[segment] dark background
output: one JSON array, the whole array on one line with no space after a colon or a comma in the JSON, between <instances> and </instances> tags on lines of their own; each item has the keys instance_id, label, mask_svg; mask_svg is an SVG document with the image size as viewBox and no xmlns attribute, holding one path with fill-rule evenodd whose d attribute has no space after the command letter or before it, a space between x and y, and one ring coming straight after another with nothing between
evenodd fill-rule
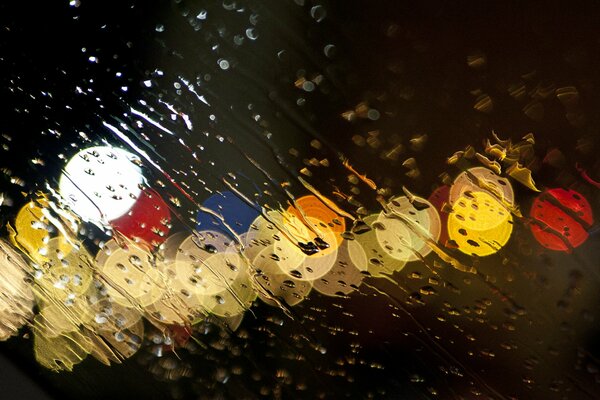
<instances>
[{"instance_id":1,"label":"dark background","mask_svg":"<svg viewBox=\"0 0 600 400\"><path fill-rule=\"evenodd\" d=\"M249 187L265 178L242 155L249 154L273 175L274 182L292 181L304 158L348 156L356 168L397 193L403 184L426 198L448 168L444 159L469 144L477 146L493 131L516 140L534 131L540 158L551 148L560 148L566 160L563 168L539 167L537 180L541 187L571 186L585 194L597 215L600 210L598 191L580 179L574 167L576 161L600 178L600 166L597 154L600 100L600 6L598 2L340 1L239 1L231 12L228 1L84 1L76 8L66 2L12 2L0 5L0 52L2 109L0 130L9 149L0 154L0 165L22 178L26 186L15 186L4 176L0 188L13 199L13 206L2 206L1 221L8 222L33 191L55 184L62 165L56 154L71 154L86 143L78 133L84 131L93 143L107 142L123 145L103 127L101 122L135 124L128 107L146 110L139 99L153 105L168 101L194 120L194 131L170 120L164 109L151 114L176 133L176 138L146 127L150 153L167 172L189 185L199 204L207 195L203 187L221 188L220 177L227 172L243 173ZM427 274L427 269L412 265L395 277L408 294L388 282L371 282L390 296L378 295L367 287L350 299L333 299L315 295L295 309L300 317L279 327L271 319L286 317L276 310L257 304L254 318L247 315L241 328L250 333L250 339L229 338L245 352L242 358L217 349L188 357L199 379L170 385L156 380L134 360L108 368L89 358L71 373L52 374L35 365L29 339L16 338L2 344L2 398L37 398L27 392L38 386L54 398L165 398L178 384L183 395L211 398L259 397L262 387L283 387L283 397L326 397L431 398L434 387L440 398L471 397L473 386L489 397L544 398L599 398L598 347L598 238L596 234L574 255L553 254L536 248L525 227L519 226L503 254L482 260L480 268L517 301L518 307L501 300L483 281L466 282L459 271L445 270L442 277L460 292L447 285L406 314L398 310L420 287L405 276L412 270ZM304 343L298 353L307 354L308 362L292 362L284 349L298 344L291 334L302 331L329 349L325 356ZM339 116L365 100L383 116L375 121L360 119L350 124ZM293 86L302 69L306 75L324 74L327 83L307 94ZM551 92L565 86L576 86L580 95L576 110L567 110ZM315 186L346 185L344 171L337 165L317 175ZM288 368L294 376L305 376L309 389L301 392L273 377L278 367ZM219 367L228 368L242 362L247 372L226 385L214 384ZM188 91L175 88L181 77L196 83L212 107L206 107ZM356 146L352 137L380 130L381 148ZM438 317L447 302L474 313L441 322ZM175 229L186 229L197 210L194 203L185 202ZM406 178L402 160L415 156L421 171L420 179ZM355 343L359 343L364 364L341 363ZM411 149L408 138L425 133L429 139L424 152ZM381 151L401 143L405 150L398 160L381 158ZM473 108L480 94L491 96L494 109L484 112ZM254 26L259 37L236 47L234 38ZM519 202L526 209L534 194L515 185ZM204 145L198 164L179 142L181 137L189 148ZM484 55L487 63L481 68L468 67L466 57ZM364 191L357 198L375 212L375 197ZM209 17L200 27L188 18L206 9ZM491 300L482 324L472 316ZM522 99L509 94L514 85L526 88ZM316 137L326 145L319 151L307 144ZM217 134L230 138L238 145L220 145ZM196 170L202 182L176 172ZM335 44L335 56L324 54L326 44ZM354 381L325 371L344 370ZM160 178L158 171L146 165L148 176ZM292 146L300 151L300 160L287 153ZM218 66L221 58L231 63L226 71ZM345 334L330 334L335 326L341 326ZM46 160L42 167L31 162L34 157ZM162 194L178 194L168 184ZM353 319L343 316L341 309L352 313Z\"/></svg>"}]
</instances>

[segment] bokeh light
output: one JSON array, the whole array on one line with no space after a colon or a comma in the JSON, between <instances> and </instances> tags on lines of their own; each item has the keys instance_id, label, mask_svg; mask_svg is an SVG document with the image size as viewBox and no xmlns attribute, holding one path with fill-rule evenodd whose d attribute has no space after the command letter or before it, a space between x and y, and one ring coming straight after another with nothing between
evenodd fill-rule
<instances>
[{"instance_id":1,"label":"bokeh light","mask_svg":"<svg viewBox=\"0 0 600 400\"><path fill-rule=\"evenodd\" d=\"M468 255L487 256L495 253L507 243L513 230L513 219L509 211L493 196L488 192L472 191L463 193L455 202L448 219L448 231L450 240L454 242L460 251Z\"/></svg>"},{"instance_id":2,"label":"bokeh light","mask_svg":"<svg viewBox=\"0 0 600 400\"><path fill-rule=\"evenodd\" d=\"M116 219L111 222L111 226L117 231L126 237L133 240L138 243L151 247L160 245L167 237L170 230L171 220L171 214L168 206L159 194L154 190L147 188L141 192L139 197L127 213Z\"/></svg>"},{"instance_id":3,"label":"bokeh light","mask_svg":"<svg viewBox=\"0 0 600 400\"><path fill-rule=\"evenodd\" d=\"M84 220L99 223L104 223L112 221L127 213L132 207L141 193L144 180L141 168L139 166L140 158L127 151L116 147L102 146L94 146L79 151L66 163L59 181L59 191L72 210Z\"/></svg>"},{"instance_id":4,"label":"bokeh light","mask_svg":"<svg viewBox=\"0 0 600 400\"><path fill-rule=\"evenodd\" d=\"M548 249L567 252L582 245L588 238L588 230L594 223L591 206L583 195L572 189L553 188L548 190L536 197L530 211L530 215L533 220L530 225L533 235L540 244Z\"/></svg>"}]
</instances>

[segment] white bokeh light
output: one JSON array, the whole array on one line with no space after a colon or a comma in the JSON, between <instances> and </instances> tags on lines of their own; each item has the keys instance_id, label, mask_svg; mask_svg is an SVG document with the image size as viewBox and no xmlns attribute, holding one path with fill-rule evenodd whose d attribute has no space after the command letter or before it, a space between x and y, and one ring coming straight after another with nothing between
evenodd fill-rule
<instances>
[{"instance_id":1,"label":"white bokeh light","mask_svg":"<svg viewBox=\"0 0 600 400\"><path fill-rule=\"evenodd\" d=\"M138 157L125 150L108 146L95 146L82 150L72 157L64 168L59 183L59 189L60 193L70 206L73 212L79 215L82 219L90 222L104 224L122 216L134 205L142 190L141 186L144 180L140 166L136 164L140 161Z\"/></svg>"}]
</instances>

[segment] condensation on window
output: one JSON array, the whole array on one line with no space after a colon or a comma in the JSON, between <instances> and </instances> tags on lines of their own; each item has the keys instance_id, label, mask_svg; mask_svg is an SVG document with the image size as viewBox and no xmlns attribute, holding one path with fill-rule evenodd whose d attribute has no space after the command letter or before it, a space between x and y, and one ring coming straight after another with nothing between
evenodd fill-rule
<instances>
[{"instance_id":1,"label":"condensation on window","mask_svg":"<svg viewBox=\"0 0 600 400\"><path fill-rule=\"evenodd\" d=\"M594 21L600 9L592 4L563 13L551 7L496 5L452 5L442 2L287 0L127 1L111 3L81 0L41 5L9 4L0 7L8 19L1 24L3 116L0 122L0 337L3 351L53 396L68 398L128 398L219 399L224 398L579 399L600 397L600 348L597 343L600 170L598 139L599 39Z\"/></svg>"}]
</instances>

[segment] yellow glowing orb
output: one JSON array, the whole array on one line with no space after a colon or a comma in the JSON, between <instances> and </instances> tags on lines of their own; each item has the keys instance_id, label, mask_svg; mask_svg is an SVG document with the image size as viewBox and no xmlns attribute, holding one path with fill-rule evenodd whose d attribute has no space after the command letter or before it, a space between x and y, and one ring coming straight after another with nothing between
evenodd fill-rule
<instances>
[{"instance_id":1,"label":"yellow glowing orb","mask_svg":"<svg viewBox=\"0 0 600 400\"><path fill-rule=\"evenodd\" d=\"M60 247L63 242L61 238L54 238L49 240L46 246L47 250L45 253L46 261L35 269L35 282L39 285L36 291L37 296L45 301L51 298L61 302L71 301L85 292L91 284L93 276L93 259L84 247L81 247L77 250L69 247L67 251L63 252L64 246Z\"/></svg>"},{"instance_id":2,"label":"yellow glowing orb","mask_svg":"<svg viewBox=\"0 0 600 400\"><path fill-rule=\"evenodd\" d=\"M514 206L514 192L511 184L509 180L498 175L490 169L483 167L474 167L463 172L457 176L450 190L449 199L451 206L466 192L485 192L491 195L506 205Z\"/></svg>"},{"instance_id":3,"label":"yellow glowing orb","mask_svg":"<svg viewBox=\"0 0 600 400\"><path fill-rule=\"evenodd\" d=\"M301 238L304 243L314 242L314 238L319 237L329 247L321 248L318 252L306 256L300 264L294 267L285 263L279 263L284 272L293 277L302 280L313 281L325 275L333 266L337 257L338 246L335 232L326 225L321 223L321 221L311 217L305 218L305 223L309 225L308 227L296 217L286 214L284 220L288 229L294 230L296 236ZM303 252L296 247L291 249L274 245L274 255L281 259L289 257L291 253L298 254Z\"/></svg>"},{"instance_id":4,"label":"yellow glowing orb","mask_svg":"<svg viewBox=\"0 0 600 400\"><path fill-rule=\"evenodd\" d=\"M265 249L269 249L271 256L281 271L296 279L311 281L320 278L328 272L335 262L337 255L337 244L336 233L321 221L311 217L306 217L304 221L292 213L271 211L267 213L266 217L260 216L253 222L252 226L245 238L248 245L244 253L250 258L255 257ZM311 243L316 246L317 237L329 247L319 249L313 254L307 254L300 248L300 244L306 244Z\"/></svg>"},{"instance_id":5,"label":"yellow glowing orb","mask_svg":"<svg viewBox=\"0 0 600 400\"><path fill-rule=\"evenodd\" d=\"M291 213L268 212L268 220L264 220L257 225L259 229L256 238L266 243L277 262L277 264L283 272L291 271L301 266L308 256L298 247L298 243L311 241L308 228L297 218Z\"/></svg>"},{"instance_id":6,"label":"yellow glowing orb","mask_svg":"<svg viewBox=\"0 0 600 400\"><path fill-rule=\"evenodd\" d=\"M214 295L222 291L235 281L236 277L240 274L242 261L231 240L224 235L214 231L201 231L188 235L177 234L167 239L164 245L165 249L165 259L174 262L174 275L178 281L176 286L181 293L190 298L184 302L191 306L195 304L194 296ZM220 257L212 257L218 254Z\"/></svg>"},{"instance_id":7,"label":"yellow glowing orb","mask_svg":"<svg viewBox=\"0 0 600 400\"><path fill-rule=\"evenodd\" d=\"M19 211L15 219L15 227L16 235L14 238L14 244L19 247L34 261L40 263L48 261L47 254L49 250L48 245L50 238L57 234L50 231L56 230L46 215L45 207L48 202L44 199L38 199L37 202L32 201L23 206ZM55 243L55 247L61 250L62 253L68 254L72 247L62 235L58 235L59 241Z\"/></svg>"},{"instance_id":8,"label":"yellow glowing orb","mask_svg":"<svg viewBox=\"0 0 600 400\"><path fill-rule=\"evenodd\" d=\"M206 312L223 317L232 317L243 313L251 306L257 295L251 283L247 268L239 263L236 267L241 270L232 283L223 287L221 291L210 295L205 295L201 297L201 301L206 311ZM216 266L220 265L224 268L230 267L226 253L218 253L209 258L208 262Z\"/></svg>"},{"instance_id":9,"label":"yellow glowing orb","mask_svg":"<svg viewBox=\"0 0 600 400\"><path fill-rule=\"evenodd\" d=\"M439 238L441 233L441 223L439 215L434 206L423 198L415 197L412 201L406 196L400 196L392 199L388 204L389 212L380 214L377 220L379 224L376 233L382 247L390 256L403 261L415 261L431 252L431 248L428 244L428 241L436 242Z\"/></svg>"},{"instance_id":10,"label":"yellow glowing orb","mask_svg":"<svg viewBox=\"0 0 600 400\"><path fill-rule=\"evenodd\" d=\"M306 298L312 289L312 282L295 278L283 272L277 262L272 255L271 249L266 248L257 255L254 259L253 264L258 274L257 278L258 284L262 286L264 293L258 292L259 299L272 306L277 306L277 302L273 299L275 298L282 302L286 305L291 306L298 304Z\"/></svg>"},{"instance_id":11,"label":"yellow glowing orb","mask_svg":"<svg viewBox=\"0 0 600 400\"><path fill-rule=\"evenodd\" d=\"M43 366L54 371L64 371L62 370L72 371L73 367L84 360L93 349L93 344L89 338L81 332L77 330L64 333L55 337L48 337L41 333L35 322L33 328L34 334L33 349L36 360Z\"/></svg>"},{"instance_id":12,"label":"yellow glowing orb","mask_svg":"<svg viewBox=\"0 0 600 400\"><path fill-rule=\"evenodd\" d=\"M338 254L333 267L321 278L314 281L314 289L323 294L329 296L333 296L348 295L360 286L364 277L363 271L367 270L368 261L363 248L354 240L346 240L338 247Z\"/></svg>"},{"instance_id":13,"label":"yellow glowing orb","mask_svg":"<svg viewBox=\"0 0 600 400\"><path fill-rule=\"evenodd\" d=\"M5 241L0 238L0 340L6 340L10 337L17 334L19 329L33 316L34 297L29 280L30 278L28 274L29 267L18 253Z\"/></svg>"},{"instance_id":14,"label":"yellow glowing orb","mask_svg":"<svg viewBox=\"0 0 600 400\"><path fill-rule=\"evenodd\" d=\"M295 215L298 219L302 220L308 218L312 218L318 221L318 224L324 228L329 228L334 232L336 241L330 244L329 246L336 247L342 243L343 239L341 235L345 230L345 219L332 210L332 204L334 204L331 200L324 198L321 200L313 195L308 195L297 199L295 202L295 207L288 207L287 212Z\"/></svg>"},{"instance_id":15,"label":"yellow glowing orb","mask_svg":"<svg viewBox=\"0 0 600 400\"><path fill-rule=\"evenodd\" d=\"M401 250L399 246L395 248L387 243L387 239L384 238L380 240L378 233L382 230L387 229L393 229L393 227L398 226L396 234L391 233L391 238L395 243L402 234L409 238L408 230L402 225L397 225L392 221L387 227L379 221L381 214L372 214L364 218L364 222L371 228L367 232L355 235L355 239L362 247L368 261L367 272L374 277L381 277L385 275L390 275L396 271L400 271L406 264L408 257L393 257L392 254L404 252L410 247L410 243L403 239L403 247ZM355 251L351 251L350 256L353 261L357 262L360 257Z\"/></svg>"},{"instance_id":16,"label":"yellow glowing orb","mask_svg":"<svg viewBox=\"0 0 600 400\"><path fill-rule=\"evenodd\" d=\"M74 301L68 303L53 301L40 302L40 311L35 317L35 322L40 333L47 337L56 337L62 334L75 331L79 329L80 325L87 325L91 323L93 316L87 300L78 298Z\"/></svg>"},{"instance_id":17,"label":"yellow glowing orb","mask_svg":"<svg viewBox=\"0 0 600 400\"><path fill-rule=\"evenodd\" d=\"M513 227L512 215L495 197L486 192L468 192L459 197L454 204L448 219L448 229L449 237L463 253L471 255L485 256L495 253L507 243L511 235Z\"/></svg>"},{"instance_id":18,"label":"yellow glowing orb","mask_svg":"<svg viewBox=\"0 0 600 400\"><path fill-rule=\"evenodd\" d=\"M155 321L164 324L177 324L182 325L191 324L195 319L205 315L204 309L201 302L200 294L203 289L195 279L193 279L194 269L192 263L183 261L169 261L166 260L157 262L157 267L166 283L166 289L158 300L145 308L148 317Z\"/></svg>"},{"instance_id":19,"label":"yellow glowing orb","mask_svg":"<svg viewBox=\"0 0 600 400\"><path fill-rule=\"evenodd\" d=\"M138 305L144 307L153 303L161 296L164 289L164 282L160 277L159 272L153 263L151 254L132 242L126 242L126 246L120 246L116 241L111 240L99 251L96 257L97 266L102 282L106 284L108 294L115 301L126 306Z\"/></svg>"},{"instance_id":20,"label":"yellow glowing orb","mask_svg":"<svg viewBox=\"0 0 600 400\"><path fill-rule=\"evenodd\" d=\"M109 297L100 295L94 295L89 297L89 313L93 316L87 324L89 329L99 334L115 332L121 330L129 328L136 324L142 317L140 310L136 308L127 307L113 301Z\"/></svg>"}]
</instances>

